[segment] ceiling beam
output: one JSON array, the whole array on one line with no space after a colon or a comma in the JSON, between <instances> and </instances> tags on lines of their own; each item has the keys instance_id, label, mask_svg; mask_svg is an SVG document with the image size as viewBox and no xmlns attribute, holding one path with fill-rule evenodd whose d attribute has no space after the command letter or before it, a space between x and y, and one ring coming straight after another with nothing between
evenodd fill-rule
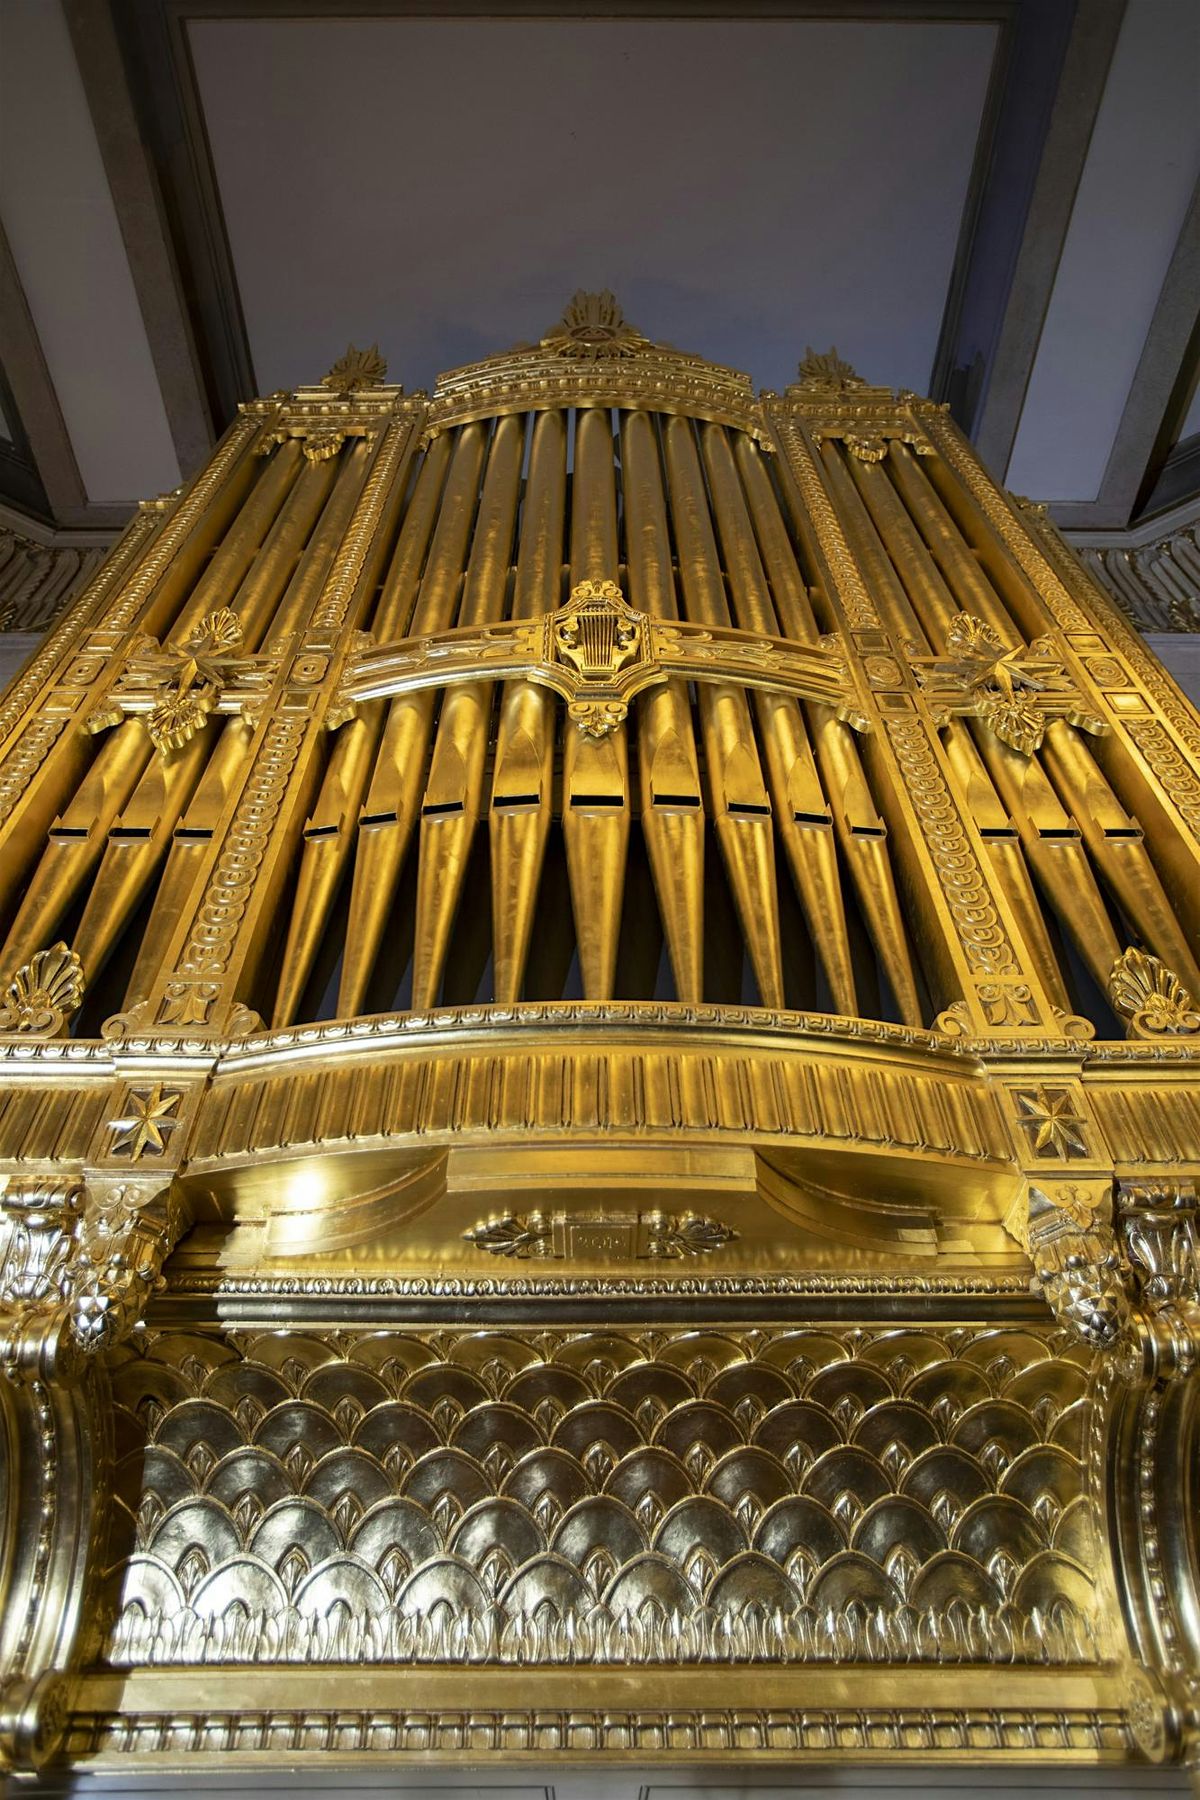
<instances>
[{"instance_id":1,"label":"ceiling beam","mask_svg":"<svg viewBox=\"0 0 1200 1800\"><path fill-rule=\"evenodd\" d=\"M1075 201L1126 6L1126 0L1088 0L1077 5L996 342L973 431L976 449L993 473L1002 481L1008 466Z\"/></svg>"},{"instance_id":2,"label":"ceiling beam","mask_svg":"<svg viewBox=\"0 0 1200 1800\"><path fill-rule=\"evenodd\" d=\"M1155 470L1153 464L1156 448L1167 434L1164 429L1177 413L1184 388L1189 387L1200 328L1200 185L1198 181L1160 293L1096 499L1088 502L1056 504L1052 509L1055 520L1062 527L1077 530L1127 527Z\"/></svg>"},{"instance_id":3,"label":"ceiling beam","mask_svg":"<svg viewBox=\"0 0 1200 1800\"><path fill-rule=\"evenodd\" d=\"M0 223L0 359L50 507L56 521L77 520L88 505L87 496L47 364L5 232Z\"/></svg>"},{"instance_id":4,"label":"ceiling beam","mask_svg":"<svg viewBox=\"0 0 1200 1800\"><path fill-rule=\"evenodd\" d=\"M215 434L177 265L165 223L156 176L137 124L108 0L63 0L64 11L96 134L181 472L186 480L211 452Z\"/></svg>"}]
</instances>

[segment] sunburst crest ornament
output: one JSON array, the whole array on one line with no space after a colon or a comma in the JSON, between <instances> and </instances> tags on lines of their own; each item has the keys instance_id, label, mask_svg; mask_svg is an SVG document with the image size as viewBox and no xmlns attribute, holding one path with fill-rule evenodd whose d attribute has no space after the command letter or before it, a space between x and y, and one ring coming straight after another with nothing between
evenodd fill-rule
<instances>
[{"instance_id":1,"label":"sunburst crest ornament","mask_svg":"<svg viewBox=\"0 0 1200 1800\"><path fill-rule=\"evenodd\" d=\"M865 388L868 384L832 346L827 352L818 353L811 346L807 346L803 357L799 363L797 373L799 385L829 391Z\"/></svg>"},{"instance_id":2,"label":"sunburst crest ornament","mask_svg":"<svg viewBox=\"0 0 1200 1800\"><path fill-rule=\"evenodd\" d=\"M649 341L627 322L620 304L610 290L596 293L578 290L565 308L562 319L545 334L541 341L543 346L571 359L597 359L610 356L631 356L648 347Z\"/></svg>"},{"instance_id":3,"label":"sunburst crest ornament","mask_svg":"<svg viewBox=\"0 0 1200 1800\"><path fill-rule=\"evenodd\" d=\"M60 1033L67 1018L79 1008L85 989L85 979L80 957L61 941L34 955L29 962L18 969L3 993L0 1009L0 1031L49 1037Z\"/></svg>"},{"instance_id":4,"label":"sunburst crest ornament","mask_svg":"<svg viewBox=\"0 0 1200 1800\"><path fill-rule=\"evenodd\" d=\"M376 343L367 349L359 349L352 343L322 379L321 385L340 395L345 395L362 389L376 387L384 382L387 372L387 364Z\"/></svg>"}]
</instances>

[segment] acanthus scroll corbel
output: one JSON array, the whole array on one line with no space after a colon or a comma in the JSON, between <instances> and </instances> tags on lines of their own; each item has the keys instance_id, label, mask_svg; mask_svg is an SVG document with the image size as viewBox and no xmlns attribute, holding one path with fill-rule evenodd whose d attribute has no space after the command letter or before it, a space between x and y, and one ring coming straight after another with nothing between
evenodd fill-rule
<instances>
[{"instance_id":1,"label":"acanthus scroll corbel","mask_svg":"<svg viewBox=\"0 0 1200 1800\"><path fill-rule=\"evenodd\" d=\"M1089 1347L1114 1355L1120 1374L1133 1382L1187 1377L1200 1370L1200 1227L1196 1186L1192 1181L1119 1181L1083 1180L1030 1188L1025 1239L1043 1294L1058 1319Z\"/></svg>"},{"instance_id":2,"label":"acanthus scroll corbel","mask_svg":"<svg viewBox=\"0 0 1200 1800\"><path fill-rule=\"evenodd\" d=\"M76 1380L90 1357L117 1344L140 1323L152 1293L163 1284L162 1265L189 1222L186 1204L173 1184L102 1179L87 1182L24 1177L11 1179L0 1201L0 1218L5 1232L0 1242L0 1361L14 1380Z\"/></svg>"}]
</instances>

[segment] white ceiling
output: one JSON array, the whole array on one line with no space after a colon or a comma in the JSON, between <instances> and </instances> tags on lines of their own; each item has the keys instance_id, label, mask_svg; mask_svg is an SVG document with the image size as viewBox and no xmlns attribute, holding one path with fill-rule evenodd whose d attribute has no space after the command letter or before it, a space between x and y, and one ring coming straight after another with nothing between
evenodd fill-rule
<instances>
[{"instance_id":1,"label":"white ceiling","mask_svg":"<svg viewBox=\"0 0 1200 1800\"><path fill-rule=\"evenodd\" d=\"M348 337L382 344L397 379L428 387L439 370L541 334L576 287L612 287L638 328L783 386L808 341L837 347L882 382L927 387L996 38L991 24L413 19L201 21L189 34L258 380L266 389L294 385L328 366Z\"/></svg>"},{"instance_id":2,"label":"white ceiling","mask_svg":"<svg viewBox=\"0 0 1200 1800\"><path fill-rule=\"evenodd\" d=\"M956 270L978 247L967 211L1012 150L981 153L998 78L999 15L1019 0L968 0L931 8L858 5L832 17L714 16L573 17L454 17L454 0L413 3L257 0L0 0L0 214L33 331L46 371L41 390L83 497L73 522L175 485L240 397L317 378L350 341L380 343L396 380L427 387L440 370L541 334L576 287L611 287L645 333L747 370L759 386L785 385L806 345L838 347L870 380L929 392L952 325ZM1121 0L1079 0L1070 42L1082 55L1112 19L1060 215L1061 252L1023 329L1031 341L999 456L1015 489L1078 509L1099 496L1145 374L1143 354L1162 309L1200 159L1200 7L1192 0L1127 0L1118 35ZM1003 287L1027 244L984 241L979 280ZM1022 0L1025 40L1051 42L1065 0ZM1021 221L1039 170L1017 177L1005 203ZM4 398L14 439L34 439L25 401ZM155 107L194 81L194 93L165 129ZM1068 64L1051 127L1076 99L1078 67ZM0 353L15 398L11 343L0 306ZM213 248L208 290L196 265L197 234ZM1146 460L1126 476L1125 502L1131 514ZM175 45L173 65L152 62L155 37ZM1176 434L1200 433L1200 394ZM1187 409L1179 378L1171 402L1176 420ZM990 372L986 329L973 356Z\"/></svg>"},{"instance_id":3,"label":"white ceiling","mask_svg":"<svg viewBox=\"0 0 1200 1800\"><path fill-rule=\"evenodd\" d=\"M1091 500L1099 491L1107 461L1200 167L1200 57L1187 54L1187 36L1181 45L1180 17L1196 0L1129 0L1076 200L1007 475L1015 490L1049 501Z\"/></svg>"},{"instance_id":4,"label":"white ceiling","mask_svg":"<svg viewBox=\"0 0 1200 1800\"><path fill-rule=\"evenodd\" d=\"M59 0L0 0L0 213L87 493L91 501L127 503L177 485L180 471L92 121Z\"/></svg>"}]
</instances>

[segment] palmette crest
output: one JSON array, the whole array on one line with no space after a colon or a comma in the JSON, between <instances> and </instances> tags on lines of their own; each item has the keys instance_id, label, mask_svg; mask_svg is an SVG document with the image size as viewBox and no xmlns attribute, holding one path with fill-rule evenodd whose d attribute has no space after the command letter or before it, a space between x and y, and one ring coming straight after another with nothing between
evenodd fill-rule
<instances>
[{"instance_id":1,"label":"palmette crest","mask_svg":"<svg viewBox=\"0 0 1200 1800\"><path fill-rule=\"evenodd\" d=\"M40 952L16 972L4 993L4 1002L0 1012L0 1031L26 1033L47 1036L56 1034L82 1001L85 985L80 958L61 940L48 949Z\"/></svg>"},{"instance_id":2,"label":"palmette crest","mask_svg":"<svg viewBox=\"0 0 1200 1800\"><path fill-rule=\"evenodd\" d=\"M1164 1035L1192 1035L1200 1033L1200 1008L1177 976L1156 957L1135 947L1129 947L1119 958L1109 977L1109 997L1118 1014L1129 1021L1132 1033L1135 1037L1154 1037Z\"/></svg>"}]
</instances>

